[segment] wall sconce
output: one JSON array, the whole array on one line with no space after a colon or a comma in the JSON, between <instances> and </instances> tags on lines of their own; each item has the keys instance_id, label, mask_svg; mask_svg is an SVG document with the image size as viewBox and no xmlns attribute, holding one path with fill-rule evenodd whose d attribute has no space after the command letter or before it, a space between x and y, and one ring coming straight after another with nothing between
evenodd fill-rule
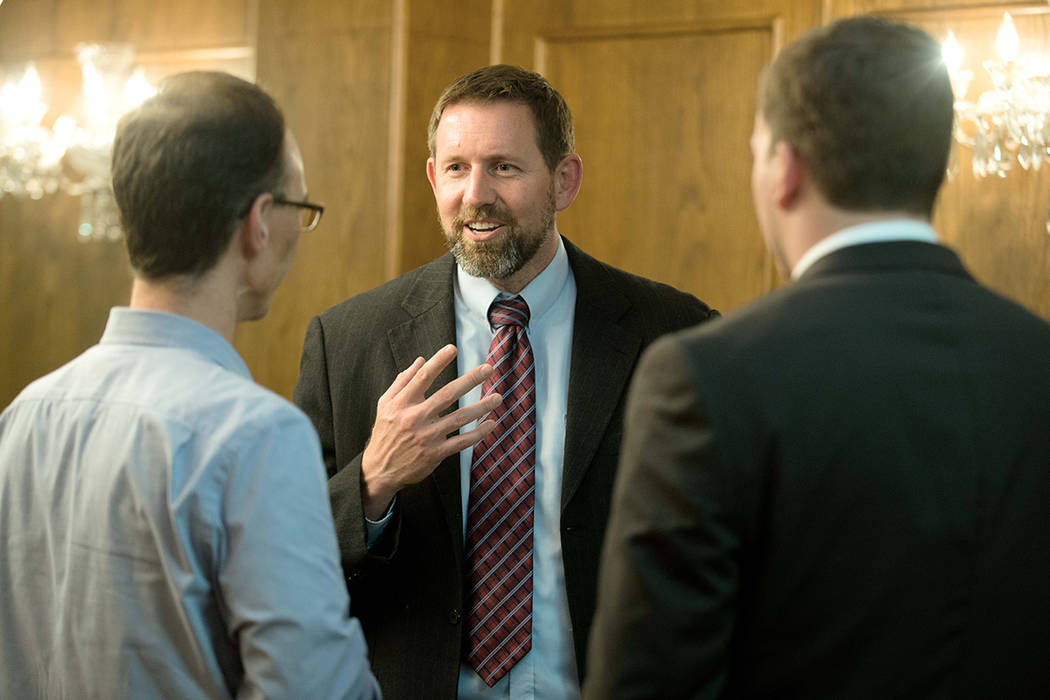
<instances>
[{"instance_id":1,"label":"wall sconce","mask_svg":"<svg viewBox=\"0 0 1050 700\"><path fill-rule=\"evenodd\" d=\"M133 48L126 45L81 44L77 46L77 58L81 68L83 100L79 121L69 114L60 115L49 129L42 122L48 108L43 99L44 89L35 67L31 62L19 80L7 82L0 90L0 195L38 199L61 190L81 198L81 213L77 231L79 240L120 239L119 215L113 199L110 182L110 157L116 124L121 115L156 92L139 69L133 69Z\"/></svg>"},{"instance_id":2,"label":"wall sconce","mask_svg":"<svg viewBox=\"0 0 1050 700\"><path fill-rule=\"evenodd\" d=\"M964 145L974 149L973 170L977 177L992 175L1004 178L1015 160L1025 169L1038 169L1043 162L1050 161L1050 67L1045 60L1018 60L1019 37L1011 15L1006 12L997 32L996 45L1000 60L986 59L982 63L994 86L977 96L977 102L966 101L966 94L973 77L973 71L962 69L963 51L953 33L949 31L943 46L943 54L956 97L957 139Z\"/></svg>"},{"instance_id":3,"label":"wall sconce","mask_svg":"<svg viewBox=\"0 0 1050 700\"><path fill-rule=\"evenodd\" d=\"M942 50L955 96L955 138L961 144L972 149L972 166L975 177L995 176L1004 179L1016 161L1024 170L1038 170L1045 163L1050 164L1050 63L1045 56L1030 56L1018 58L1020 39L1011 15L1005 12L994 41L999 59L985 59L981 64L992 81L992 88L979 94L974 101L967 101L966 96L974 75L972 71L963 68L963 50L952 31L948 31ZM948 173L955 174L954 156ZM1050 211L1048 211L1047 232L1050 233Z\"/></svg>"}]
</instances>

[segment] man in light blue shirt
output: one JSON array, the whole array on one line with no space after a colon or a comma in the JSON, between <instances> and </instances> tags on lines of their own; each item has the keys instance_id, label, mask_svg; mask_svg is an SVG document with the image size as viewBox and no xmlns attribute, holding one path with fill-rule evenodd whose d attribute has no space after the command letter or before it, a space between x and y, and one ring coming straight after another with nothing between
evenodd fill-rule
<instances>
[{"instance_id":1,"label":"man in light blue shirt","mask_svg":"<svg viewBox=\"0 0 1050 700\"><path fill-rule=\"evenodd\" d=\"M256 384L231 344L237 322L259 318L294 257L300 233L315 226L323 209L307 202L303 164L297 144L272 99L256 86L223 73L186 73L166 79L158 94L122 120L114 145L113 183L135 276L129 308L114 308L99 345L25 389L0 418L0 682L0 697L271 698L375 698L380 692L368 666L361 626L348 615L349 602L341 577L319 443L307 418L295 406Z\"/></svg>"}]
</instances>

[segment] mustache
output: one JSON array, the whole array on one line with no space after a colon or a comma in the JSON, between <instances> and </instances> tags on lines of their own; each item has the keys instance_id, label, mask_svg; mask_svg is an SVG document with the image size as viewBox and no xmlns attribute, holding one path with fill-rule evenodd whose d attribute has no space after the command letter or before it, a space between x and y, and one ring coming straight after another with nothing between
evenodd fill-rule
<instances>
[{"instance_id":1,"label":"mustache","mask_svg":"<svg viewBox=\"0 0 1050 700\"><path fill-rule=\"evenodd\" d=\"M485 205L480 207L467 206L463 208L453 221L455 228L459 229L464 225L467 220L480 219L495 219L500 221L506 225L513 226L517 224L515 217L510 214L510 212L499 206L495 205Z\"/></svg>"}]
</instances>

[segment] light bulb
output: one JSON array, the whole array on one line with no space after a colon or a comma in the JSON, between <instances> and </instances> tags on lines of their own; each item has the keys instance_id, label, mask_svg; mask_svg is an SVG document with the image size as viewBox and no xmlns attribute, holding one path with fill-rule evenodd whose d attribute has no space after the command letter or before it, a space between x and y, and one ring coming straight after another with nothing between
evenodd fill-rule
<instances>
[{"instance_id":1,"label":"light bulb","mask_svg":"<svg viewBox=\"0 0 1050 700\"><path fill-rule=\"evenodd\" d=\"M942 58L950 74L954 75L958 71L962 64L963 56L963 51L952 31L949 29L945 40L942 45Z\"/></svg>"},{"instance_id":2,"label":"light bulb","mask_svg":"<svg viewBox=\"0 0 1050 700\"><path fill-rule=\"evenodd\" d=\"M127 81L123 90L121 106L121 111L127 111L137 106L150 97L156 94L156 89L147 81L141 68L137 68Z\"/></svg>"},{"instance_id":3,"label":"light bulb","mask_svg":"<svg viewBox=\"0 0 1050 700\"><path fill-rule=\"evenodd\" d=\"M1004 62L1010 63L1016 58L1019 47L1019 37L1011 16L1007 11L1004 15L998 30L995 44L997 50Z\"/></svg>"}]
</instances>

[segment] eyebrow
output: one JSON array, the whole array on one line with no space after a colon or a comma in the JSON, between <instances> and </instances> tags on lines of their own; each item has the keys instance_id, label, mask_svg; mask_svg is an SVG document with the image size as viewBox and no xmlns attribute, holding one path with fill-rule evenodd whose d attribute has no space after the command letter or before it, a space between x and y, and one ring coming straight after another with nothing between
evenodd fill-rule
<instances>
[{"instance_id":1,"label":"eyebrow","mask_svg":"<svg viewBox=\"0 0 1050 700\"><path fill-rule=\"evenodd\" d=\"M498 151L491 152L481 152L480 155L487 159L509 159L522 157L522 153L515 156L510 152ZM463 147L446 149L446 158L451 157L460 157L465 150L475 150L471 148L464 148Z\"/></svg>"}]
</instances>

